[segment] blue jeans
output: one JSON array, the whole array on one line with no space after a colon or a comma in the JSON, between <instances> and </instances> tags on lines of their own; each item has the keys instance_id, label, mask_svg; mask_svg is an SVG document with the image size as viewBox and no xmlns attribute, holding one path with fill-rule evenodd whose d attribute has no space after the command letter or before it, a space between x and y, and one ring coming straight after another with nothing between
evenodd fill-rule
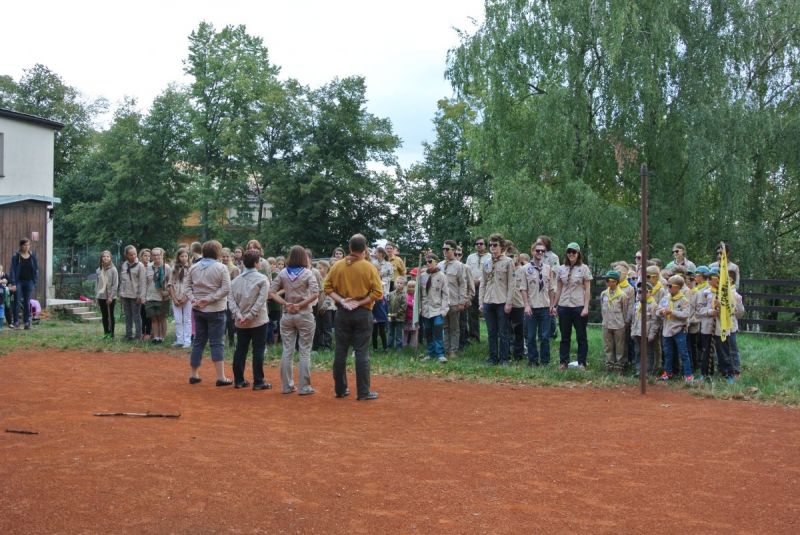
<instances>
[{"instance_id":1,"label":"blue jeans","mask_svg":"<svg viewBox=\"0 0 800 535\"><path fill-rule=\"evenodd\" d=\"M444 316L438 315L431 318L421 317L426 337L428 356L432 358L444 357L444 343L443 338Z\"/></svg>"},{"instance_id":2,"label":"blue jeans","mask_svg":"<svg viewBox=\"0 0 800 535\"><path fill-rule=\"evenodd\" d=\"M733 373L737 374L741 373L740 358L736 335L736 333L731 333L728 337L730 349L730 364L731 364Z\"/></svg>"},{"instance_id":3,"label":"blue jeans","mask_svg":"<svg viewBox=\"0 0 800 535\"><path fill-rule=\"evenodd\" d=\"M16 291L14 294L14 302L12 308L12 318L15 326L19 326L19 311L21 307L23 311L23 320L25 325L30 325L31 320L30 311L30 302L35 286L35 281L31 280L27 281L16 281Z\"/></svg>"},{"instance_id":4,"label":"blue jeans","mask_svg":"<svg viewBox=\"0 0 800 535\"><path fill-rule=\"evenodd\" d=\"M389 321L389 331L388 335L389 339L388 346L391 349L403 349L403 331L405 326L405 322Z\"/></svg>"},{"instance_id":5,"label":"blue jeans","mask_svg":"<svg viewBox=\"0 0 800 535\"><path fill-rule=\"evenodd\" d=\"M494 364L508 362L509 348L509 315L504 312L505 303L483 303L484 318L487 326L489 349L489 363Z\"/></svg>"},{"instance_id":6,"label":"blue jeans","mask_svg":"<svg viewBox=\"0 0 800 535\"><path fill-rule=\"evenodd\" d=\"M581 316L583 306L573 307L558 306L559 328L561 332L561 340L559 348L559 355L560 363L565 365L569 363L569 357L571 342L572 329L574 326L577 342L577 358L579 365L586 366L587 362L588 348L587 329L588 321L588 317Z\"/></svg>"},{"instance_id":7,"label":"blue jeans","mask_svg":"<svg viewBox=\"0 0 800 535\"><path fill-rule=\"evenodd\" d=\"M527 346L528 360L530 364L538 364L541 360L541 364L546 365L550 362L551 317L551 316L548 307L532 308L532 314L524 319L528 336L526 340ZM536 341L538 336L540 347L538 351Z\"/></svg>"},{"instance_id":8,"label":"blue jeans","mask_svg":"<svg viewBox=\"0 0 800 535\"><path fill-rule=\"evenodd\" d=\"M210 347L212 361L216 362L224 360L224 342L226 326L226 311L208 312L193 309L193 313L195 322L195 335L192 345L190 360L191 367L195 368L199 367L206 344L207 342Z\"/></svg>"},{"instance_id":9,"label":"blue jeans","mask_svg":"<svg viewBox=\"0 0 800 535\"><path fill-rule=\"evenodd\" d=\"M688 376L693 374L691 361L687 344L687 336L685 332L680 332L671 337L662 337L663 357L663 361L665 371L668 375L672 375L673 347L673 341L677 350L683 369L683 375Z\"/></svg>"}]
</instances>

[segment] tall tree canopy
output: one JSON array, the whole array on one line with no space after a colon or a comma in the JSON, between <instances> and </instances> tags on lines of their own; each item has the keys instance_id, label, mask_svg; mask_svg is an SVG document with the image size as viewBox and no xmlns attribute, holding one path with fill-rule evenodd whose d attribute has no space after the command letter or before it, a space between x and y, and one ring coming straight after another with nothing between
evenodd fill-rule
<instances>
[{"instance_id":1,"label":"tall tree canopy","mask_svg":"<svg viewBox=\"0 0 800 535\"><path fill-rule=\"evenodd\" d=\"M797 253L797 239L789 233L798 225L798 86L800 3L775 0L752 2L741 0L670 0L662 2L619 2L596 0L487 0L484 23L473 34L461 33L461 44L449 53L447 74L460 97L477 110L480 120L472 138L492 179L491 197L483 212L485 230L500 228L521 239L546 231L560 242L582 241L597 264L631 256L638 235L638 168L644 162L651 167L651 238L654 251L664 251L674 241L687 241L689 252L702 261L708 259L717 240L726 239L749 272L767 269L777 274L785 256Z\"/></svg>"}]
</instances>

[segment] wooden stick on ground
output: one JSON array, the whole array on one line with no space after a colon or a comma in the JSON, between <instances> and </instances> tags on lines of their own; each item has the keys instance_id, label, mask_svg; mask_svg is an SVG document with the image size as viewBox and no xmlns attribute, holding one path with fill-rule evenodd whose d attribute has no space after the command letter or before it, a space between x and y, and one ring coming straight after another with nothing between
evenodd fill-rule
<instances>
[{"instance_id":1,"label":"wooden stick on ground","mask_svg":"<svg viewBox=\"0 0 800 535\"><path fill-rule=\"evenodd\" d=\"M35 431L24 430L18 429L5 429L5 432L10 433L22 434L27 435L38 435L39 433Z\"/></svg>"},{"instance_id":2,"label":"wooden stick on ground","mask_svg":"<svg viewBox=\"0 0 800 535\"><path fill-rule=\"evenodd\" d=\"M167 418L176 418L180 417L180 413L156 413L147 411L149 412L144 413L124 412L96 412L92 414L95 416L112 416L135 417L147 417L152 418L156 417Z\"/></svg>"}]
</instances>

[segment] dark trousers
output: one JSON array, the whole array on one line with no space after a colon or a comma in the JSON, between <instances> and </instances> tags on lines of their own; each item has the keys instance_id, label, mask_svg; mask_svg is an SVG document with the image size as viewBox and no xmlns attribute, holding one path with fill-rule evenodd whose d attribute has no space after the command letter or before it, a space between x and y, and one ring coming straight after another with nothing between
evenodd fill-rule
<instances>
[{"instance_id":1,"label":"dark trousers","mask_svg":"<svg viewBox=\"0 0 800 535\"><path fill-rule=\"evenodd\" d=\"M373 317L370 310L360 307L351 311L343 307L338 309L335 318L335 350L332 374L335 384L335 391L336 395L342 395L348 386L346 371L346 363L351 346L355 352L355 367L358 398L369 395L370 390L370 374L369 345L373 324Z\"/></svg>"},{"instance_id":2,"label":"dark trousers","mask_svg":"<svg viewBox=\"0 0 800 535\"><path fill-rule=\"evenodd\" d=\"M229 345L233 346L235 341L235 334L237 330L235 326L233 318L232 313L230 309L226 309L226 332L228 343Z\"/></svg>"},{"instance_id":3,"label":"dark trousers","mask_svg":"<svg viewBox=\"0 0 800 535\"><path fill-rule=\"evenodd\" d=\"M489 364L495 364L508 362L509 348L509 317L504 311L505 303L484 303L484 316L487 326L489 349Z\"/></svg>"},{"instance_id":4,"label":"dark trousers","mask_svg":"<svg viewBox=\"0 0 800 535\"><path fill-rule=\"evenodd\" d=\"M215 362L224 360L225 311L211 312L206 312L193 309L193 315L195 323L195 334L192 344L192 349L190 357L190 363L193 368L199 367L206 344L210 345L211 359Z\"/></svg>"},{"instance_id":5,"label":"dark trousers","mask_svg":"<svg viewBox=\"0 0 800 535\"><path fill-rule=\"evenodd\" d=\"M116 300L98 299L97 300L101 313L104 334L108 334L113 338L115 327L115 316L114 312Z\"/></svg>"},{"instance_id":6,"label":"dark trousers","mask_svg":"<svg viewBox=\"0 0 800 535\"><path fill-rule=\"evenodd\" d=\"M140 312L142 329L142 335L152 335L152 319L147 316L144 304L142 304L140 308Z\"/></svg>"},{"instance_id":7,"label":"dark trousers","mask_svg":"<svg viewBox=\"0 0 800 535\"><path fill-rule=\"evenodd\" d=\"M372 345L374 350L378 350L378 339L380 338L383 350L385 351L387 348L387 333L386 329L387 323L385 322L376 322L373 324L372 337Z\"/></svg>"},{"instance_id":8,"label":"dark trousers","mask_svg":"<svg viewBox=\"0 0 800 535\"><path fill-rule=\"evenodd\" d=\"M470 306L464 308L460 313L459 318L459 327L460 331L459 340L459 350L463 350L468 344L468 330L469 312Z\"/></svg>"},{"instance_id":9,"label":"dark trousers","mask_svg":"<svg viewBox=\"0 0 800 535\"><path fill-rule=\"evenodd\" d=\"M588 348L587 329L588 321L588 317L581 316L583 306L575 307L570 307L558 306L559 326L561 333L561 339L559 349L560 364L568 364L571 342L572 330L574 326L578 346L577 353L578 364L586 366L587 362Z\"/></svg>"},{"instance_id":10,"label":"dark trousers","mask_svg":"<svg viewBox=\"0 0 800 535\"><path fill-rule=\"evenodd\" d=\"M709 334L700 334L701 347L700 366L702 375L709 378L714 372L714 362L712 353L714 345L712 343L714 336Z\"/></svg>"},{"instance_id":11,"label":"dark trousers","mask_svg":"<svg viewBox=\"0 0 800 535\"><path fill-rule=\"evenodd\" d=\"M468 307L468 315L469 313L467 324L468 329L467 336L479 342L480 340L480 322L479 299L478 290L479 292L479 284L476 284L475 293L470 307Z\"/></svg>"},{"instance_id":12,"label":"dark trousers","mask_svg":"<svg viewBox=\"0 0 800 535\"><path fill-rule=\"evenodd\" d=\"M724 342L719 336L714 336L714 341L717 358L719 373L726 377L734 376L734 370L731 355L731 346L729 337L728 336Z\"/></svg>"},{"instance_id":13,"label":"dark trousers","mask_svg":"<svg viewBox=\"0 0 800 535\"><path fill-rule=\"evenodd\" d=\"M315 310L315 333L312 348L314 350L325 349L332 349L332 336L333 314L333 310L326 310L323 314L319 314L318 310Z\"/></svg>"},{"instance_id":14,"label":"dark trousers","mask_svg":"<svg viewBox=\"0 0 800 535\"><path fill-rule=\"evenodd\" d=\"M14 294L12 313L13 323L18 326L19 324L19 312L21 308L23 312L23 321L25 325L30 325L31 319L30 301L32 297L35 286L34 280L20 280L16 282L16 291Z\"/></svg>"},{"instance_id":15,"label":"dark trousers","mask_svg":"<svg viewBox=\"0 0 800 535\"><path fill-rule=\"evenodd\" d=\"M509 353L513 353L514 360L521 360L525 358L525 351L524 330L523 326L524 318L524 308L520 307L513 307L509 316Z\"/></svg>"},{"instance_id":16,"label":"dark trousers","mask_svg":"<svg viewBox=\"0 0 800 535\"><path fill-rule=\"evenodd\" d=\"M693 333L687 333L687 343L693 369L696 371L701 369L701 362L702 348L700 331Z\"/></svg>"},{"instance_id":17,"label":"dark trousers","mask_svg":"<svg viewBox=\"0 0 800 535\"><path fill-rule=\"evenodd\" d=\"M546 366L550 361L550 348L551 328L552 318L548 307L533 308L531 316L525 316L525 322L527 326L527 348L529 364L535 365L540 363ZM537 337L539 342L539 348L537 348Z\"/></svg>"},{"instance_id":18,"label":"dark trousers","mask_svg":"<svg viewBox=\"0 0 800 535\"><path fill-rule=\"evenodd\" d=\"M654 341L642 343L641 336L634 336L633 339L635 349L633 359L631 362L634 370L634 374L638 377L640 373L640 360L642 357L642 351L647 350L647 374L652 375L654 372Z\"/></svg>"},{"instance_id":19,"label":"dark trousers","mask_svg":"<svg viewBox=\"0 0 800 535\"><path fill-rule=\"evenodd\" d=\"M237 333L235 350L233 358L233 369L234 379L237 384L244 382L244 369L249 347L252 342L252 349L253 355L252 360L253 384L258 385L264 383L264 376L263 365L266 346L267 323L257 327L249 328L236 328Z\"/></svg>"}]
</instances>

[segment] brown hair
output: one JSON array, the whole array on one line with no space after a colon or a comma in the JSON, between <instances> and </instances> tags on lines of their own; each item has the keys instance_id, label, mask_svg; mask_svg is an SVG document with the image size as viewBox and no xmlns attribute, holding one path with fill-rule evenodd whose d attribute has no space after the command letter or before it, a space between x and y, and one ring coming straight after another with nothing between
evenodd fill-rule
<instances>
[{"instance_id":1,"label":"brown hair","mask_svg":"<svg viewBox=\"0 0 800 535\"><path fill-rule=\"evenodd\" d=\"M220 242L216 240L210 240L203 243L201 249L203 258L220 259L222 247Z\"/></svg>"},{"instance_id":2,"label":"brown hair","mask_svg":"<svg viewBox=\"0 0 800 535\"><path fill-rule=\"evenodd\" d=\"M181 248L176 252L173 267L173 277L177 278L178 281L183 281L183 279L190 266L191 259L191 255L190 251L186 248ZM180 257L183 253L187 255L187 259L186 263L181 263Z\"/></svg>"},{"instance_id":3,"label":"brown hair","mask_svg":"<svg viewBox=\"0 0 800 535\"><path fill-rule=\"evenodd\" d=\"M247 242L245 249L247 250L252 249L256 249L263 252L263 249L259 241L254 239L252 239Z\"/></svg>"},{"instance_id":4,"label":"brown hair","mask_svg":"<svg viewBox=\"0 0 800 535\"><path fill-rule=\"evenodd\" d=\"M107 253L109 254L110 260L109 265L112 266L113 264L113 256L112 256L110 251L108 250L105 250L101 251L98 263L99 268L103 268L102 256Z\"/></svg>"},{"instance_id":5,"label":"brown hair","mask_svg":"<svg viewBox=\"0 0 800 535\"><path fill-rule=\"evenodd\" d=\"M260 259L260 253L255 250L249 250L244 253L242 257L243 263L245 268L250 269L255 268L258 263Z\"/></svg>"},{"instance_id":6,"label":"brown hair","mask_svg":"<svg viewBox=\"0 0 800 535\"><path fill-rule=\"evenodd\" d=\"M304 247L299 245L295 245L291 247L289 253L288 258L285 263L285 267L308 267L309 258Z\"/></svg>"},{"instance_id":7,"label":"brown hair","mask_svg":"<svg viewBox=\"0 0 800 535\"><path fill-rule=\"evenodd\" d=\"M494 233L489 236L488 242L489 240L490 244L491 242L495 242L499 243L499 248L502 253L505 249L506 243L504 238L501 234L497 233Z\"/></svg>"},{"instance_id":8,"label":"brown hair","mask_svg":"<svg viewBox=\"0 0 800 535\"><path fill-rule=\"evenodd\" d=\"M361 234L355 234L350 238L348 243L350 251L356 253L360 253L365 251L367 247L367 241L365 237Z\"/></svg>"}]
</instances>

